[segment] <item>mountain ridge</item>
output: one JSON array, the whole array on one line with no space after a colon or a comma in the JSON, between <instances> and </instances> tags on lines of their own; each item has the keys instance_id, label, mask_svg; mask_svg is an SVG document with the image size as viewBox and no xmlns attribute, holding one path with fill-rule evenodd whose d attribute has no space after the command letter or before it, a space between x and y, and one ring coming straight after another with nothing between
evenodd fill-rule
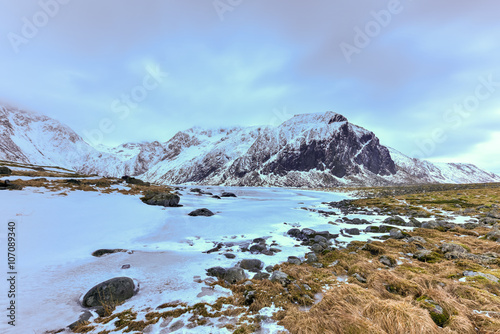
<instances>
[{"instance_id":1,"label":"mountain ridge","mask_svg":"<svg viewBox=\"0 0 500 334\"><path fill-rule=\"evenodd\" d=\"M123 175L130 175L152 182L167 184L196 184L238 186L323 187L349 185L360 186L377 186L414 183L465 183L500 182L500 176L482 170L474 165L454 163L439 164L409 157L394 149L381 145L377 136L372 132L349 122L345 116L331 111L296 115L277 126L232 127L215 129L192 128L178 132L166 142L126 143L113 148L94 148L69 127L47 116L10 107L0 107L0 159L28 163L48 165L52 164L85 173L119 177Z\"/></svg>"}]
</instances>

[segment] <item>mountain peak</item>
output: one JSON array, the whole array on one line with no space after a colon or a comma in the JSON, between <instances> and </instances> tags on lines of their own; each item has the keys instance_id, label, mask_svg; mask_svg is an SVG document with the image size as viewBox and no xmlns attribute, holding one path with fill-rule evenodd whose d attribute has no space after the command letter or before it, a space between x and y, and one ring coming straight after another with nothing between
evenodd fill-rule
<instances>
[{"instance_id":1,"label":"mountain peak","mask_svg":"<svg viewBox=\"0 0 500 334\"><path fill-rule=\"evenodd\" d=\"M347 118L342 115L332 111L328 111L324 112L312 113L298 114L294 115L289 121L296 123L306 123L327 124L337 123L344 122L348 122Z\"/></svg>"}]
</instances>

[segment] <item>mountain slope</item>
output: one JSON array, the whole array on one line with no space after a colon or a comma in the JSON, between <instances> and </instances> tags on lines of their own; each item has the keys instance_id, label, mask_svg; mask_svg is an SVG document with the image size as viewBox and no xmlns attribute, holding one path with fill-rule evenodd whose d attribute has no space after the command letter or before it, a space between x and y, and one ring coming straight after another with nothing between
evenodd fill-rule
<instances>
[{"instance_id":1,"label":"mountain slope","mask_svg":"<svg viewBox=\"0 0 500 334\"><path fill-rule=\"evenodd\" d=\"M179 132L165 143L157 142L129 143L113 148L93 148L70 128L49 117L8 107L0 107L0 159L42 165L54 165L71 169L84 173L119 177L123 175L133 175L148 181L169 184L185 183L236 186L265 186L320 187L344 185L381 185L417 183L463 183L500 182L500 177L469 164L437 164L409 157L395 150L382 145L374 133L350 123L344 116L331 112L297 115L277 127L238 127L209 130L194 128Z\"/></svg>"}]
</instances>

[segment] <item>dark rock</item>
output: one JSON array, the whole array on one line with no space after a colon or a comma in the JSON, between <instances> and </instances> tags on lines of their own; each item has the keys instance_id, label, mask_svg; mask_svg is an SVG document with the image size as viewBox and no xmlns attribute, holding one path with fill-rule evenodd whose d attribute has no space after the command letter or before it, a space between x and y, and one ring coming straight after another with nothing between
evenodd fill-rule
<instances>
[{"instance_id":1,"label":"dark rock","mask_svg":"<svg viewBox=\"0 0 500 334\"><path fill-rule=\"evenodd\" d=\"M297 257L293 256L289 256L287 261L288 263L296 265L299 265L303 262Z\"/></svg>"},{"instance_id":2,"label":"dark rock","mask_svg":"<svg viewBox=\"0 0 500 334\"><path fill-rule=\"evenodd\" d=\"M255 259L245 259L240 262L239 266L244 269L248 270L252 272L257 272L261 270L264 266L264 264L261 260Z\"/></svg>"},{"instance_id":3,"label":"dark rock","mask_svg":"<svg viewBox=\"0 0 500 334\"><path fill-rule=\"evenodd\" d=\"M404 239L405 237L402 231L398 229L394 229L390 230L390 238L395 239Z\"/></svg>"},{"instance_id":4,"label":"dark rock","mask_svg":"<svg viewBox=\"0 0 500 334\"><path fill-rule=\"evenodd\" d=\"M251 253L255 254L259 254L264 253L267 249L266 245L260 244L253 244L249 249Z\"/></svg>"},{"instance_id":5,"label":"dark rock","mask_svg":"<svg viewBox=\"0 0 500 334\"><path fill-rule=\"evenodd\" d=\"M68 326L70 330L74 331L77 327L82 326L89 324L89 321L92 317L92 313L88 311L85 311L80 315L79 320L78 320Z\"/></svg>"},{"instance_id":6,"label":"dark rock","mask_svg":"<svg viewBox=\"0 0 500 334\"><path fill-rule=\"evenodd\" d=\"M226 271L227 270L219 266L215 267L214 267L207 269L207 275L209 276L216 277L221 279L225 277Z\"/></svg>"},{"instance_id":7,"label":"dark rock","mask_svg":"<svg viewBox=\"0 0 500 334\"><path fill-rule=\"evenodd\" d=\"M224 280L228 282L230 284L234 284L243 280L246 279L246 276L243 269L238 267L234 267L226 270L226 272L224 276Z\"/></svg>"},{"instance_id":8,"label":"dark rock","mask_svg":"<svg viewBox=\"0 0 500 334\"><path fill-rule=\"evenodd\" d=\"M146 192L144 196L141 200L148 205L152 205L168 207L179 207L180 197L176 194L165 192Z\"/></svg>"},{"instance_id":9,"label":"dark rock","mask_svg":"<svg viewBox=\"0 0 500 334\"><path fill-rule=\"evenodd\" d=\"M12 174L12 170L7 167L3 166L1 166L0 169L0 175L10 175Z\"/></svg>"},{"instance_id":10,"label":"dark rock","mask_svg":"<svg viewBox=\"0 0 500 334\"><path fill-rule=\"evenodd\" d=\"M127 250L123 249L101 249L94 251L92 254L92 256L96 257L100 257L108 254L112 254L120 252L127 252Z\"/></svg>"},{"instance_id":11,"label":"dark rock","mask_svg":"<svg viewBox=\"0 0 500 334\"><path fill-rule=\"evenodd\" d=\"M212 198L219 199L221 199L221 197L217 195L213 195Z\"/></svg>"},{"instance_id":12,"label":"dark rock","mask_svg":"<svg viewBox=\"0 0 500 334\"><path fill-rule=\"evenodd\" d=\"M316 253L319 253L323 251L324 249L324 247L319 244L314 244L311 246L311 250Z\"/></svg>"},{"instance_id":13,"label":"dark rock","mask_svg":"<svg viewBox=\"0 0 500 334\"><path fill-rule=\"evenodd\" d=\"M225 253L223 254L226 258L231 259L237 258L236 257L236 255L232 253Z\"/></svg>"},{"instance_id":14,"label":"dark rock","mask_svg":"<svg viewBox=\"0 0 500 334\"><path fill-rule=\"evenodd\" d=\"M301 234L305 236L307 238L314 238L316 235L316 231L312 229L308 228L304 228L303 230L302 228Z\"/></svg>"},{"instance_id":15,"label":"dark rock","mask_svg":"<svg viewBox=\"0 0 500 334\"><path fill-rule=\"evenodd\" d=\"M215 247L203 253L205 253L210 254L216 252L220 250L224 245L223 243L218 243Z\"/></svg>"},{"instance_id":16,"label":"dark rock","mask_svg":"<svg viewBox=\"0 0 500 334\"><path fill-rule=\"evenodd\" d=\"M266 265L265 270L270 273L273 271L274 267L272 266L267 266Z\"/></svg>"},{"instance_id":17,"label":"dark rock","mask_svg":"<svg viewBox=\"0 0 500 334\"><path fill-rule=\"evenodd\" d=\"M191 191L190 192L202 193L200 192L203 191L199 188L193 188L189 190Z\"/></svg>"},{"instance_id":18,"label":"dark rock","mask_svg":"<svg viewBox=\"0 0 500 334\"><path fill-rule=\"evenodd\" d=\"M357 228L351 228L349 229L345 229L345 233L352 235L360 235L360 230Z\"/></svg>"},{"instance_id":19,"label":"dark rock","mask_svg":"<svg viewBox=\"0 0 500 334\"><path fill-rule=\"evenodd\" d=\"M90 307L108 305L114 306L132 297L135 291L135 285L132 279L127 277L117 277L98 284L86 293L83 299L83 306Z\"/></svg>"},{"instance_id":20,"label":"dark rock","mask_svg":"<svg viewBox=\"0 0 500 334\"><path fill-rule=\"evenodd\" d=\"M301 231L299 229L295 228L291 229L286 233L289 235L293 237L297 237L296 238L300 236L301 235Z\"/></svg>"},{"instance_id":21,"label":"dark rock","mask_svg":"<svg viewBox=\"0 0 500 334\"><path fill-rule=\"evenodd\" d=\"M261 272L262 273L258 273L254 275L253 279L258 280L262 280L269 279L270 275L271 274L267 273Z\"/></svg>"},{"instance_id":22,"label":"dark rock","mask_svg":"<svg viewBox=\"0 0 500 334\"><path fill-rule=\"evenodd\" d=\"M274 271L271 276L270 278L271 282L278 282L284 286L288 285L290 282L290 281L287 274L280 271Z\"/></svg>"},{"instance_id":23,"label":"dark rock","mask_svg":"<svg viewBox=\"0 0 500 334\"><path fill-rule=\"evenodd\" d=\"M4 180L6 181L0 181L0 190L21 190L24 188L20 185L12 183L8 180Z\"/></svg>"},{"instance_id":24,"label":"dark rock","mask_svg":"<svg viewBox=\"0 0 500 334\"><path fill-rule=\"evenodd\" d=\"M282 250L278 248L273 247L268 250L274 253L277 253L282 251Z\"/></svg>"},{"instance_id":25,"label":"dark rock","mask_svg":"<svg viewBox=\"0 0 500 334\"><path fill-rule=\"evenodd\" d=\"M253 243L264 243L265 245L266 241L264 238L263 238L255 238L254 240L253 238Z\"/></svg>"},{"instance_id":26,"label":"dark rock","mask_svg":"<svg viewBox=\"0 0 500 334\"><path fill-rule=\"evenodd\" d=\"M234 193L230 192L224 192L219 196L222 197L237 197Z\"/></svg>"},{"instance_id":27,"label":"dark rock","mask_svg":"<svg viewBox=\"0 0 500 334\"><path fill-rule=\"evenodd\" d=\"M66 180L66 183L78 185L81 185L81 181L79 180L73 179L70 179Z\"/></svg>"},{"instance_id":28,"label":"dark rock","mask_svg":"<svg viewBox=\"0 0 500 334\"><path fill-rule=\"evenodd\" d=\"M244 302L246 306L250 305L254 302L255 298L255 296L256 292L253 290L249 291L246 291L244 294L245 300Z\"/></svg>"},{"instance_id":29,"label":"dark rock","mask_svg":"<svg viewBox=\"0 0 500 334\"><path fill-rule=\"evenodd\" d=\"M148 186L151 184L138 179L128 176L123 176L122 178L126 183L131 184L146 186Z\"/></svg>"},{"instance_id":30,"label":"dark rock","mask_svg":"<svg viewBox=\"0 0 500 334\"><path fill-rule=\"evenodd\" d=\"M307 263L313 263L318 262L318 258L316 254L314 253L307 253L306 256L307 259L306 260Z\"/></svg>"},{"instance_id":31,"label":"dark rock","mask_svg":"<svg viewBox=\"0 0 500 334\"><path fill-rule=\"evenodd\" d=\"M203 216L207 217L215 215L214 214L213 212L206 208L200 208L202 209L197 209L193 211L188 214L190 216Z\"/></svg>"},{"instance_id":32,"label":"dark rock","mask_svg":"<svg viewBox=\"0 0 500 334\"><path fill-rule=\"evenodd\" d=\"M122 265L121 269L127 269L131 268L131 265L129 264L124 264L126 265Z\"/></svg>"},{"instance_id":33,"label":"dark rock","mask_svg":"<svg viewBox=\"0 0 500 334\"><path fill-rule=\"evenodd\" d=\"M389 256L384 255L380 257L379 260L381 263L389 267L395 267L397 265L397 261L393 258Z\"/></svg>"},{"instance_id":34,"label":"dark rock","mask_svg":"<svg viewBox=\"0 0 500 334\"><path fill-rule=\"evenodd\" d=\"M392 225L403 226L406 224L405 220L398 216L392 216L394 217L390 217L384 220L383 223L386 224Z\"/></svg>"}]
</instances>

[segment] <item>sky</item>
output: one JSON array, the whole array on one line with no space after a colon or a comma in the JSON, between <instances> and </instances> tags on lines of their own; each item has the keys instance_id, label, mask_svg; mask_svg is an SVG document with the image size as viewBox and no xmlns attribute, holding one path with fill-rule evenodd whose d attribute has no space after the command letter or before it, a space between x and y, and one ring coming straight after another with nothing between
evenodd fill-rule
<instances>
[{"instance_id":1,"label":"sky","mask_svg":"<svg viewBox=\"0 0 500 334\"><path fill-rule=\"evenodd\" d=\"M168 140L177 132L194 126L211 127L278 125L296 114L331 111L343 114L353 123L373 131L384 145L392 147L408 155L433 161L473 163L487 170L500 173L500 24L498 20L500 5L496 0L471 1L459 0L372 0L342 1L320 0L148 0L26 0L20 1L0 0L0 99L3 103L48 115L70 126L88 142L112 146L127 142Z\"/></svg>"}]
</instances>

